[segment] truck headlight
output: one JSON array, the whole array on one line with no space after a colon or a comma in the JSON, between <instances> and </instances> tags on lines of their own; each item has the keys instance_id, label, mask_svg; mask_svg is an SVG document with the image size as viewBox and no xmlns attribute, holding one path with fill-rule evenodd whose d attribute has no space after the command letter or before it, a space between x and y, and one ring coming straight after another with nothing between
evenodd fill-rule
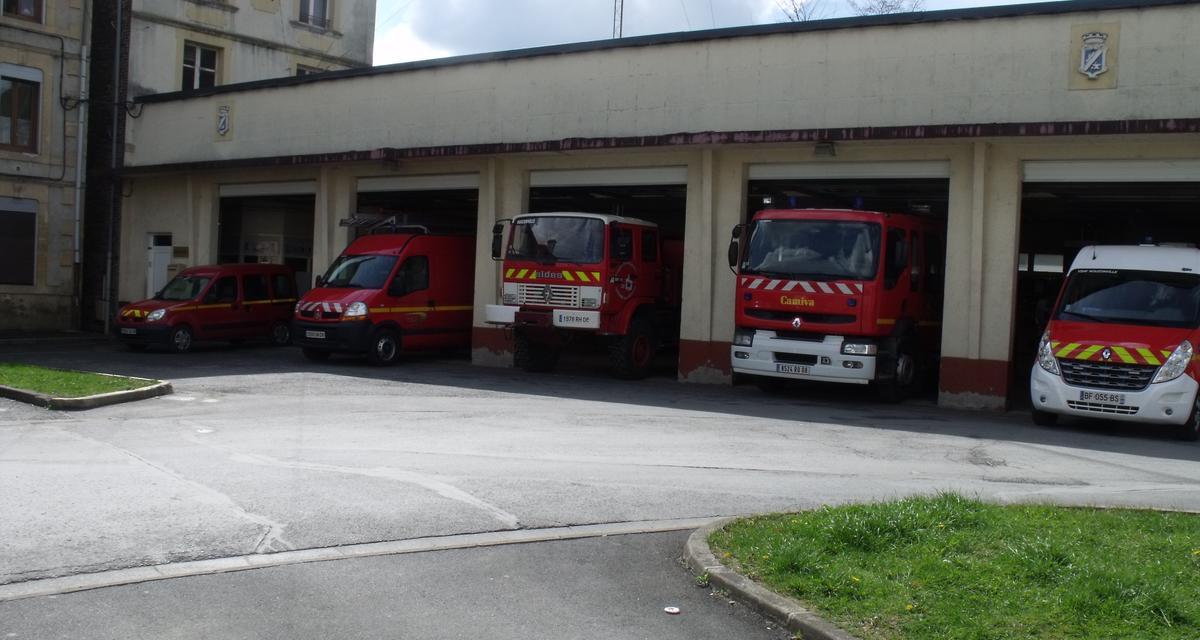
<instances>
[{"instance_id":1,"label":"truck headlight","mask_svg":"<svg viewBox=\"0 0 1200 640\"><path fill-rule=\"evenodd\" d=\"M1153 383L1167 382L1178 378L1185 372L1193 357L1194 351L1192 344L1188 341L1184 339L1176 348L1168 358L1166 362L1160 367L1153 380Z\"/></svg>"},{"instance_id":2,"label":"truck headlight","mask_svg":"<svg viewBox=\"0 0 1200 640\"><path fill-rule=\"evenodd\" d=\"M735 332L733 343L736 346L749 347L753 347L753 339L755 334L755 330L738 328Z\"/></svg>"},{"instance_id":3,"label":"truck headlight","mask_svg":"<svg viewBox=\"0 0 1200 640\"><path fill-rule=\"evenodd\" d=\"M841 349L841 353L845 355L862 356L873 356L877 355L877 345L872 343L856 342L843 342Z\"/></svg>"},{"instance_id":4,"label":"truck headlight","mask_svg":"<svg viewBox=\"0 0 1200 640\"><path fill-rule=\"evenodd\" d=\"M503 286L501 299L503 304L508 305L517 305L519 300L519 294L520 284L513 282L504 282Z\"/></svg>"},{"instance_id":5,"label":"truck headlight","mask_svg":"<svg viewBox=\"0 0 1200 640\"><path fill-rule=\"evenodd\" d=\"M343 318L359 318L367 316L368 311L365 303L360 301L351 303L347 306L343 314Z\"/></svg>"},{"instance_id":6,"label":"truck headlight","mask_svg":"<svg viewBox=\"0 0 1200 640\"><path fill-rule=\"evenodd\" d=\"M152 322L158 321L164 318L166 314L166 309L158 309L150 312L147 316L147 321Z\"/></svg>"},{"instance_id":7,"label":"truck headlight","mask_svg":"<svg viewBox=\"0 0 1200 640\"><path fill-rule=\"evenodd\" d=\"M1037 354L1037 362L1044 370L1054 375L1060 375L1060 370L1052 349L1049 333L1045 332L1040 341Z\"/></svg>"}]
</instances>

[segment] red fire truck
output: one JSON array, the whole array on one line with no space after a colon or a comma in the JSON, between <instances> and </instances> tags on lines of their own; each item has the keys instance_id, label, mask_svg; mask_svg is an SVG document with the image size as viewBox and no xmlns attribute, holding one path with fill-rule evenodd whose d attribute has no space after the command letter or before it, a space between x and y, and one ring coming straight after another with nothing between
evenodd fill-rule
<instances>
[{"instance_id":1,"label":"red fire truck","mask_svg":"<svg viewBox=\"0 0 1200 640\"><path fill-rule=\"evenodd\" d=\"M864 211L807 209L803 210L762 210L748 224L735 226L729 250L729 263L737 275L735 333L731 354L732 372L754 376L764 387L783 379L872 384L884 400L899 401L912 392L925 374L933 371L939 350L942 291L942 222L925 216Z\"/></svg>"},{"instance_id":2,"label":"red fire truck","mask_svg":"<svg viewBox=\"0 0 1200 640\"><path fill-rule=\"evenodd\" d=\"M564 346L589 333L607 341L611 371L617 376L632 379L647 376L658 347L677 342L681 290L682 242L662 240L658 226L642 220L611 215L572 212L524 214L493 228L492 258L500 260L505 228L510 228L503 264L502 305L487 305L486 321L512 329L515 342L514 364L528 371L547 371L553 369Z\"/></svg>"}]
</instances>

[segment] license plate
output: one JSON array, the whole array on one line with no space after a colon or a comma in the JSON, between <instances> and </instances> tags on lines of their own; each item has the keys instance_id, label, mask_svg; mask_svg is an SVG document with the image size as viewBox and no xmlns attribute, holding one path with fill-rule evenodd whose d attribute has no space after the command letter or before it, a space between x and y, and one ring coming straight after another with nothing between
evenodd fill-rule
<instances>
[{"instance_id":1,"label":"license plate","mask_svg":"<svg viewBox=\"0 0 1200 640\"><path fill-rule=\"evenodd\" d=\"M1122 394L1105 392L1080 391L1080 400L1094 402L1110 404L1123 405L1126 403L1126 395Z\"/></svg>"},{"instance_id":2,"label":"license plate","mask_svg":"<svg viewBox=\"0 0 1200 640\"><path fill-rule=\"evenodd\" d=\"M790 364L776 364L777 372L802 375L808 375L811 371L809 366Z\"/></svg>"},{"instance_id":3,"label":"license plate","mask_svg":"<svg viewBox=\"0 0 1200 640\"><path fill-rule=\"evenodd\" d=\"M326 339L326 332L324 331L306 330L304 334L306 338L315 339Z\"/></svg>"},{"instance_id":4,"label":"license plate","mask_svg":"<svg viewBox=\"0 0 1200 640\"><path fill-rule=\"evenodd\" d=\"M137 328L121 328L120 332L124 335L137 335Z\"/></svg>"}]
</instances>

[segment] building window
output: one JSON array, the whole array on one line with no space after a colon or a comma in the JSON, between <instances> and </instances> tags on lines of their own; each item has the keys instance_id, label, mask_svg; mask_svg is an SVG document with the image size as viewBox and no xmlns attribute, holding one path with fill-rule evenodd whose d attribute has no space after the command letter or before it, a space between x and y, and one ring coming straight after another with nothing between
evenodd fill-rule
<instances>
[{"instance_id":1,"label":"building window","mask_svg":"<svg viewBox=\"0 0 1200 640\"><path fill-rule=\"evenodd\" d=\"M0 149L11 149L30 152L35 152L37 148L38 128L38 112L40 88L40 74L37 70L18 68L7 65L0 65ZM21 70L32 72L19 74L25 77L15 77L15 73Z\"/></svg>"},{"instance_id":2,"label":"building window","mask_svg":"<svg viewBox=\"0 0 1200 640\"><path fill-rule=\"evenodd\" d=\"M0 197L0 284L17 285L33 285L35 275L37 200Z\"/></svg>"},{"instance_id":3,"label":"building window","mask_svg":"<svg viewBox=\"0 0 1200 640\"><path fill-rule=\"evenodd\" d=\"M323 29L327 29L330 27L329 4L329 0L300 0L300 6L299 21Z\"/></svg>"},{"instance_id":4,"label":"building window","mask_svg":"<svg viewBox=\"0 0 1200 640\"><path fill-rule=\"evenodd\" d=\"M183 91L208 88L215 86L219 61L219 50L192 43L185 43L183 60L182 87Z\"/></svg>"},{"instance_id":5,"label":"building window","mask_svg":"<svg viewBox=\"0 0 1200 640\"><path fill-rule=\"evenodd\" d=\"M42 0L3 0L3 16L17 18L37 22L41 22L42 16Z\"/></svg>"},{"instance_id":6,"label":"building window","mask_svg":"<svg viewBox=\"0 0 1200 640\"><path fill-rule=\"evenodd\" d=\"M305 76L319 73L323 70L315 68L297 64L295 76Z\"/></svg>"}]
</instances>

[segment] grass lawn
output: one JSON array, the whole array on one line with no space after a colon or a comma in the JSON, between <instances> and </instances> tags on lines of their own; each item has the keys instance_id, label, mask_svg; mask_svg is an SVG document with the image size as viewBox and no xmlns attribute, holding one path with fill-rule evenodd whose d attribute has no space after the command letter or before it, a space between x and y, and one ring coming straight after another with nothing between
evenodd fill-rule
<instances>
[{"instance_id":1,"label":"grass lawn","mask_svg":"<svg viewBox=\"0 0 1200 640\"><path fill-rule=\"evenodd\" d=\"M726 563L779 592L803 601L819 614L856 636L872 639L939 639L1118 638L1195 640L1200 637L1200 516L1131 510L1107 510L1042 506L996 506L950 494L887 503L830 508L796 514L781 514L738 520L709 538L715 554Z\"/></svg>"},{"instance_id":2,"label":"grass lawn","mask_svg":"<svg viewBox=\"0 0 1200 640\"><path fill-rule=\"evenodd\" d=\"M61 370L22 364L0 363L0 385L41 393L54 397L71 398L87 396L103 393L135 389L153 385L155 381L103 375L92 373Z\"/></svg>"}]
</instances>

